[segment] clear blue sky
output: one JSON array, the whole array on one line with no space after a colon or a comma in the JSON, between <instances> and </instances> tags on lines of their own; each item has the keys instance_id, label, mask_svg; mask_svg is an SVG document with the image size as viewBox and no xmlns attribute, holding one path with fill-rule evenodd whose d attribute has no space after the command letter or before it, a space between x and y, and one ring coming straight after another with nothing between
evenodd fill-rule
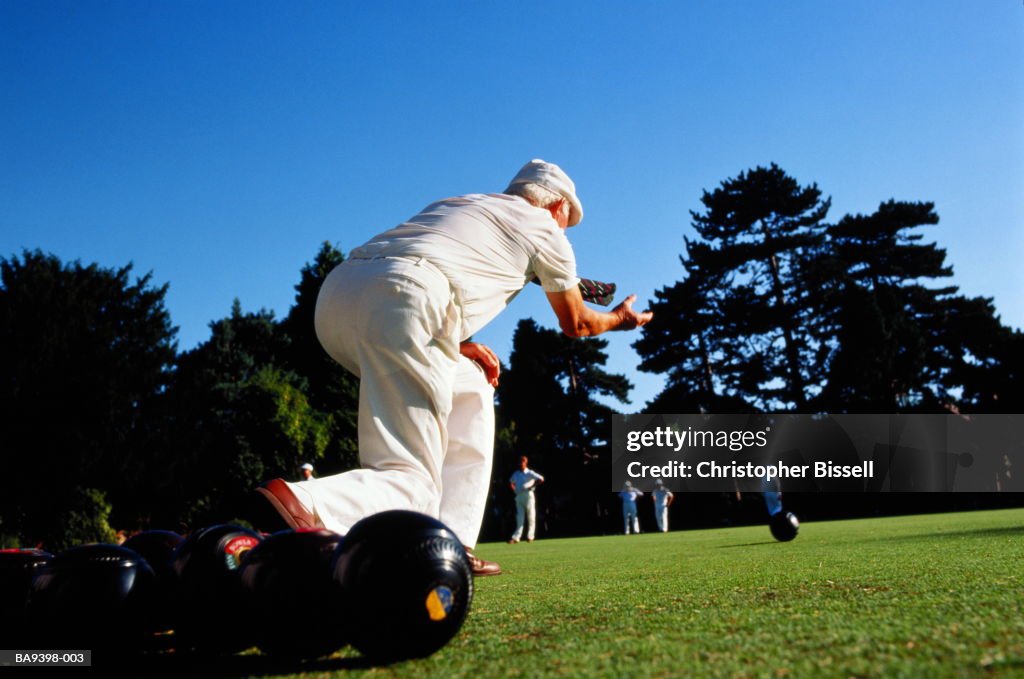
<instances>
[{"instance_id":1,"label":"clear blue sky","mask_svg":"<svg viewBox=\"0 0 1024 679\"><path fill-rule=\"evenodd\" d=\"M615 281L644 300L680 277L679 255L701 192L750 167L775 162L803 183L815 182L834 200L830 218L873 210L886 198L935 201L942 221L925 235L946 248L958 283L967 294L992 296L1006 324L1024 326L1024 4L1019 0L958 1L567 2L60 2L0 0L0 257L39 247L62 258L118 266L128 263L170 285L167 301L183 350L208 338L208 323L227 315L236 296L246 310L288 311L301 268L327 239L347 251L438 198L459 193L500 191L522 163L535 156L559 163L575 178L587 216L570 232L582 274ZM540 290L530 287L480 338L507 360L515 323L524 316L554 325ZM660 378L637 373L632 334L612 335L610 368L633 379L636 408L660 391Z\"/></svg>"}]
</instances>

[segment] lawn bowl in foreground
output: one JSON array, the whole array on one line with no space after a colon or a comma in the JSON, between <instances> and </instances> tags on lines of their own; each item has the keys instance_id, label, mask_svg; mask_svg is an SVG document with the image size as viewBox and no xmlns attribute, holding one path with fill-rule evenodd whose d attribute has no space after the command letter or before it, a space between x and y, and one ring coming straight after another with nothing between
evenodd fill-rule
<instances>
[{"instance_id":1,"label":"lawn bowl in foreground","mask_svg":"<svg viewBox=\"0 0 1024 679\"><path fill-rule=\"evenodd\" d=\"M59 554L40 568L33 581L29 605L29 613L34 635L49 648L100 649L117 649L122 652L143 650L155 628L153 617L157 593L156 575L141 556L129 549L109 544L93 544L73 548Z\"/></svg>"},{"instance_id":2,"label":"lawn bowl in foreground","mask_svg":"<svg viewBox=\"0 0 1024 679\"><path fill-rule=\"evenodd\" d=\"M15 549L0 549L0 641L9 647L21 646L28 641L27 629L27 609L33 578L53 557L50 553L37 549Z\"/></svg>"},{"instance_id":3,"label":"lawn bowl in foreground","mask_svg":"<svg viewBox=\"0 0 1024 679\"><path fill-rule=\"evenodd\" d=\"M472 571L463 546L454 533L440 521L419 513L395 510L376 514L357 523L344 538L335 555L333 573L341 591L350 643L367 657L380 662L427 656L444 647L459 631L469 611L473 594Z\"/></svg>"},{"instance_id":4,"label":"lawn bowl in foreground","mask_svg":"<svg viewBox=\"0 0 1024 679\"><path fill-rule=\"evenodd\" d=\"M199 530L189 535L175 553L172 563L176 601L175 622L175 645L180 650L190 649L203 652L231 652L243 650L251 645L250 622L245 614L239 578L239 571L249 551L258 545L262 538L257 532L235 525L223 524Z\"/></svg>"},{"instance_id":5,"label":"lawn bowl in foreground","mask_svg":"<svg viewBox=\"0 0 1024 679\"><path fill-rule=\"evenodd\" d=\"M324 529L303 529L276 533L266 538L247 554L240 576L247 615L252 623L253 638L261 650L271 655L311 658L327 655L345 645L344 626L346 611L341 605L338 587L331 575L331 562L342 536Z\"/></svg>"}]
</instances>

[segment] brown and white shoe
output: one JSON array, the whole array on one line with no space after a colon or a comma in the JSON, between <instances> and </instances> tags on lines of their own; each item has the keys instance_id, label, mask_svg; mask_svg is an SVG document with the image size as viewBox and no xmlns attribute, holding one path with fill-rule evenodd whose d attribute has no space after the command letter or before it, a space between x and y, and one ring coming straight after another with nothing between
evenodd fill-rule
<instances>
[{"instance_id":1,"label":"brown and white shoe","mask_svg":"<svg viewBox=\"0 0 1024 679\"><path fill-rule=\"evenodd\" d=\"M474 555L471 549L466 548L466 553L471 566L474 577L497 575L502 574L502 569L498 563L484 560Z\"/></svg>"}]
</instances>

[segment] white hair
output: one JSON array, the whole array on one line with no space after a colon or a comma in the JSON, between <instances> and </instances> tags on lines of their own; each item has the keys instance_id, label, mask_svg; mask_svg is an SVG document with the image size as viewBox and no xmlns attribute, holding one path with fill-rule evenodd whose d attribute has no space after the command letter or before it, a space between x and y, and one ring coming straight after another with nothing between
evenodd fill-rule
<instances>
[{"instance_id":1,"label":"white hair","mask_svg":"<svg viewBox=\"0 0 1024 679\"><path fill-rule=\"evenodd\" d=\"M567 218L571 210L570 201L563 196L543 186L533 183L518 183L507 187L505 193L522 197L528 201L534 206L546 209L559 201L563 201L562 210Z\"/></svg>"}]
</instances>

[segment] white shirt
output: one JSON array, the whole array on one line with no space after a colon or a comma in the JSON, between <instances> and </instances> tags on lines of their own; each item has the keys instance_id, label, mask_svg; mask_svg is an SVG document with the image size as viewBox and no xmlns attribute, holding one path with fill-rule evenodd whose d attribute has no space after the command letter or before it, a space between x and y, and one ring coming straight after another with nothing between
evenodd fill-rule
<instances>
[{"instance_id":1,"label":"white shirt","mask_svg":"<svg viewBox=\"0 0 1024 679\"><path fill-rule=\"evenodd\" d=\"M656 505L660 507L665 506L667 502L673 498L674 494L670 491L666 489L656 489L653 494Z\"/></svg>"},{"instance_id":2,"label":"white shirt","mask_svg":"<svg viewBox=\"0 0 1024 679\"><path fill-rule=\"evenodd\" d=\"M351 252L351 258L368 258L384 256L422 257L441 270L453 287L462 318L460 341L469 338L501 312L526 284L537 276L546 292L567 291L578 284L574 252L565 234L548 211L534 206L521 197L503 194L471 194L442 200L429 206L406 222L377 236Z\"/></svg>"},{"instance_id":3,"label":"white shirt","mask_svg":"<svg viewBox=\"0 0 1024 679\"><path fill-rule=\"evenodd\" d=\"M625 505L635 505L635 500L645 494L641 491L632 489L630 490L624 490L619 493L620 497Z\"/></svg>"},{"instance_id":4,"label":"white shirt","mask_svg":"<svg viewBox=\"0 0 1024 679\"><path fill-rule=\"evenodd\" d=\"M514 484L516 493L533 490L537 481L544 482L544 477L530 469L524 471L520 469L515 471L510 478L510 482Z\"/></svg>"}]
</instances>

